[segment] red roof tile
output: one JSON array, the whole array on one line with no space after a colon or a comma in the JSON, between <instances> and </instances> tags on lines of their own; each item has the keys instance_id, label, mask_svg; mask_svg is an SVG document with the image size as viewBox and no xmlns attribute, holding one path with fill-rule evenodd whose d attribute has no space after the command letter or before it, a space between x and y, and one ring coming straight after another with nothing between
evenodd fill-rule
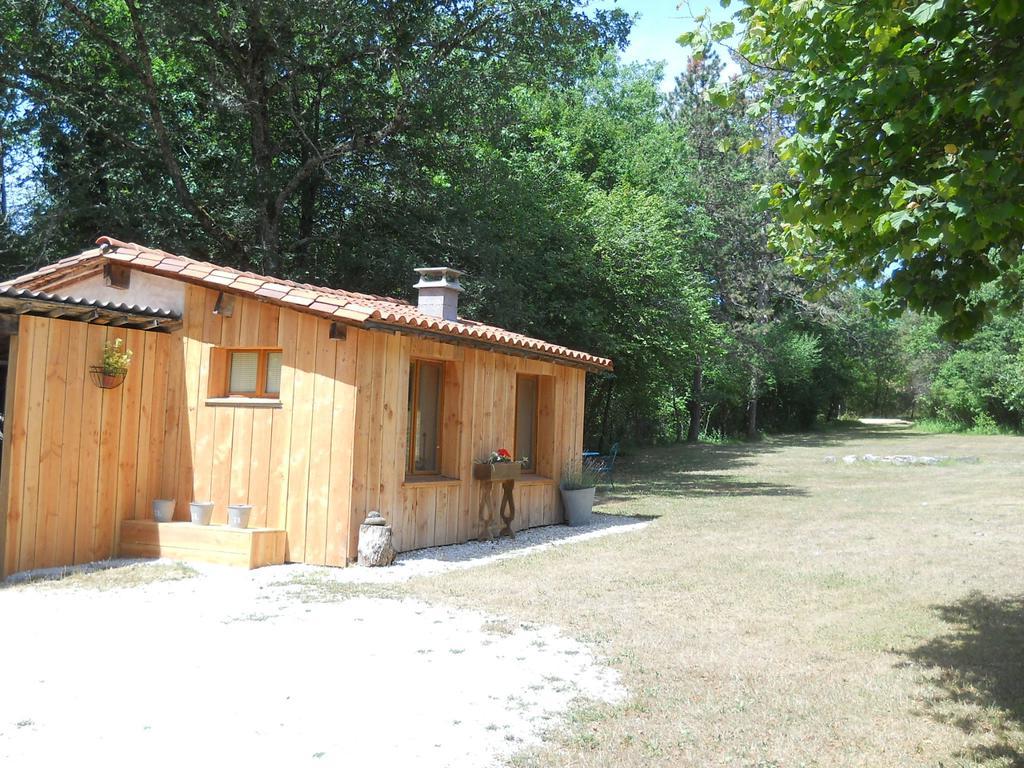
<instances>
[{"instance_id":1,"label":"red roof tile","mask_svg":"<svg viewBox=\"0 0 1024 768\"><path fill-rule=\"evenodd\" d=\"M374 322L395 326L395 331L407 326L442 335L480 340L507 347L532 351L544 356L569 360L592 368L612 370L611 360L571 349L464 318L450 321L424 314L408 303L396 299L303 284L268 277L199 261L103 236L97 240L98 248L58 261L39 270L0 284L0 288L11 286L38 288L63 273L91 261L111 260L126 263L145 271L161 272L170 277L250 295L290 306L294 309L347 320L359 324Z\"/></svg>"}]
</instances>

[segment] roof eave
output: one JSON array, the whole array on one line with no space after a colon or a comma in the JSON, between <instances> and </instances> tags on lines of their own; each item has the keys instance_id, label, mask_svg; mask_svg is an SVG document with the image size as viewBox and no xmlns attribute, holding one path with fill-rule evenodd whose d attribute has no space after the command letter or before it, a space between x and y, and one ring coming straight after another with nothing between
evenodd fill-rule
<instances>
[{"instance_id":1,"label":"roof eave","mask_svg":"<svg viewBox=\"0 0 1024 768\"><path fill-rule=\"evenodd\" d=\"M599 358L602 362L593 362L542 350L515 345L498 343L467 335L457 335L402 323L393 323L376 320L370 320L361 324L365 329L399 333L425 338L446 343L467 346L492 352L548 361L565 366L581 368L594 373L610 373L615 369L611 360Z\"/></svg>"}]
</instances>

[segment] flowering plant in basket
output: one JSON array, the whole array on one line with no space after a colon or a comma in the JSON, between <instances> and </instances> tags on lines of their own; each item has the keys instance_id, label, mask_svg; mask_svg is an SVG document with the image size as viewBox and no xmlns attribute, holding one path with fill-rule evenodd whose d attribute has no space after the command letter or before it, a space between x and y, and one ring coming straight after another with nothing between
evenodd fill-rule
<instances>
[{"instance_id":1,"label":"flowering plant in basket","mask_svg":"<svg viewBox=\"0 0 1024 768\"><path fill-rule=\"evenodd\" d=\"M473 474L476 479L488 480L503 479L513 479L519 476L525 459L516 461L507 449L502 448L492 452L485 460L475 460Z\"/></svg>"},{"instance_id":2,"label":"flowering plant in basket","mask_svg":"<svg viewBox=\"0 0 1024 768\"><path fill-rule=\"evenodd\" d=\"M133 352L125 347L123 339L117 338L112 342L108 340L104 346L102 361L100 365L90 366L90 372L95 383L100 387L106 389L116 388L122 383L126 375L133 356Z\"/></svg>"},{"instance_id":3,"label":"flowering plant in basket","mask_svg":"<svg viewBox=\"0 0 1024 768\"><path fill-rule=\"evenodd\" d=\"M526 461L526 458L515 460L510 452L504 448L500 448L493 452L484 460L477 460L476 463L481 464L487 464L522 463Z\"/></svg>"},{"instance_id":4,"label":"flowering plant in basket","mask_svg":"<svg viewBox=\"0 0 1024 768\"><path fill-rule=\"evenodd\" d=\"M104 374L116 376L124 376L127 372L128 368L133 356L133 352L125 348L123 339L117 338L112 343L108 340L105 344L104 349L102 366Z\"/></svg>"}]
</instances>

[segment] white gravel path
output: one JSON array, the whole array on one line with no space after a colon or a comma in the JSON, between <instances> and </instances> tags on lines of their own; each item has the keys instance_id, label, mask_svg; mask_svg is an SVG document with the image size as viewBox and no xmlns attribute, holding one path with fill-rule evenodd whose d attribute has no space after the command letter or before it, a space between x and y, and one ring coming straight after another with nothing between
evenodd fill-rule
<instances>
[{"instance_id":1,"label":"white gravel path","mask_svg":"<svg viewBox=\"0 0 1024 768\"><path fill-rule=\"evenodd\" d=\"M562 636L555 628L518 625L496 632L490 616L415 601L360 597L334 602L301 602L301 587L280 577L303 573L303 567L288 566L251 572L204 567L195 578L103 591L35 585L0 588L0 650L6 663L0 690L0 766L109 765L362 765L484 768L537 741L545 729L557 724L576 697L615 702L626 696L615 672L598 664L587 646ZM499 544L473 544L409 554L391 569L317 569L340 581L392 580L462 568L606 532L635 529L636 521L627 520L583 531L561 527L538 529Z\"/></svg>"},{"instance_id":2,"label":"white gravel path","mask_svg":"<svg viewBox=\"0 0 1024 768\"><path fill-rule=\"evenodd\" d=\"M332 580L342 583L395 583L422 576L432 576L451 571L472 568L507 559L535 554L551 548L616 534L635 532L646 527L652 521L632 517L594 513L591 525L579 527L557 525L533 528L516 534L514 539L505 538L482 542L472 541L463 544L429 548L400 554L392 566L385 568L312 569ZM274 578L277 568L260 569L264 578ZM288 572L294 574L307 567L291 565Z\"/></svg>"}]
</instances>

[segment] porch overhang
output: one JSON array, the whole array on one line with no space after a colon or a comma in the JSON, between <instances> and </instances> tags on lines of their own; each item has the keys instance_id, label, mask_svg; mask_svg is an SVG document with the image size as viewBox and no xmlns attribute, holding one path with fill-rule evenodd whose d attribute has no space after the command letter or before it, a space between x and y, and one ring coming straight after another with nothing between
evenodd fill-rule
<instances>
[{"instance_id":1,"label":"porch overhang","mask_svg":"<svg viewBox=\"0 0 1024 768\"><path fill-rule=\"evenodd\" d=\"M67 297L49 293L8 286L0 289L0 324L7 333L13 333L11 321L22 315L27 315L150 331L170 332L181 328L181 317L178 313L165 309Z\"/></svg>"}]
</instances>

